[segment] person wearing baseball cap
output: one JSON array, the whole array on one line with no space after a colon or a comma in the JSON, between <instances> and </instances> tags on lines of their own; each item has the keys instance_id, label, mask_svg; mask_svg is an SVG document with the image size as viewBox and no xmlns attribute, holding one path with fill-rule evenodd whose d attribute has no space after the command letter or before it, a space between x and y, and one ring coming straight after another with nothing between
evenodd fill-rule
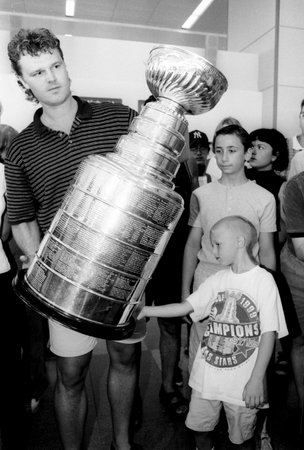
<instances>
[{"instance_id":1,"label":"person wearing baseball cap","mask_svg":"<svg viewBox=\"0 0 304 450\"><path fill-rule=\"evenodd\" d=\"M197 162L198 168L199 185L205 184L211 181L210 175L206 174L206 170L208 163L208 159L207 159L209 152L209 141L207 135L203 132L199 130L194 130L189 133L189 140L190 152Z\"/></svg>"}]
</instances>

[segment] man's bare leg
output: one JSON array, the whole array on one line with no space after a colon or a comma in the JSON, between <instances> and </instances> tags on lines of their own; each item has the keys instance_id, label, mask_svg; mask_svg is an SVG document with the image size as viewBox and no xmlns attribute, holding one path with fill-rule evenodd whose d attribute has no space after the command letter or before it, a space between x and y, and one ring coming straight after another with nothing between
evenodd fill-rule
<instances>
[{"instance_id":1,"label":"man's bare leg","mask_svg":"<svg viewBox=\"0 0 304 450\"><path fill-rule=\"evenodd\" d=\"M85 423L87 411L87 400L85 388L85 380L91 357L92 352L78 357L57 357L57 380L55 388L55 410L62 444L64 449L69 450L79 450L82 448Z\"/></svg>"},{"instance_id":2,"label":"man's bare leg","mask_svg":"<svg viewBox=\"0 0 304 450\"><path fill-rule=\"evenodd\" d=\"M137 376L137 368L136 359L137 347L140 351L140 343L136 344L123 344L112 341L107 341L107 346L110 358L110 363L108 375L108 396L111 408L113 435L113 445L116 450L130 450L129 432L131 412L133 403Z\"/></svg>"}]
</instances>

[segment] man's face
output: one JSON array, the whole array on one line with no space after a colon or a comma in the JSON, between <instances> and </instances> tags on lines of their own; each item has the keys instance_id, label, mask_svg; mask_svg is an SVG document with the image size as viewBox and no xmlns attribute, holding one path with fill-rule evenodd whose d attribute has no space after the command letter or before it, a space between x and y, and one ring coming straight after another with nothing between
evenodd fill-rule
<instances>
[{"instance_id":1,"label":"man's face","mask_svg":"<svg viewBox=\"0 0 304 450\"><path fill-rule=\"evenodd\" d=\"M56 106L61 104L71 95L70 86L70 81L66 67L57 49L56 49L51 53L42 53L37 56L32 56L28 54L22 55L19 61L19 66L22 74L20 80L26 88L31 90L39 102L46 105Z\"/></svg>"}]
</instances>

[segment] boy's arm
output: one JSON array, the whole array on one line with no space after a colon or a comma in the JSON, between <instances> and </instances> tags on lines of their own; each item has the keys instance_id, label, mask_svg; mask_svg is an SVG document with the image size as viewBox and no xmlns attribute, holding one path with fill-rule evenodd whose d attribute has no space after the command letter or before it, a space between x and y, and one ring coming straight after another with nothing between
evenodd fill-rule
<instances>
[{"instance_id":1,"label":"boy's arm","mask_svg":"<svg viewBox=\"0 0 304 450\"><path fill-rule=\"evenodd\" d=\"M269 269L275 271L276 269L276 258L274 246L274 233L270 232L261 232L259 236L259 260L261 265L264 266Z\"/></svg>"},{"instance_id":2,"label":"boy's arm","mask_svg":"<svg viewBox=\"0 0 304 450\"><path fill-rule=\"evenodd\" d=\"M197 227L192 227L189 234L185 247L183 259L182 280L182 302L191 294L191 289L194 273L198 262L197 255L201 247L202 229Z\"/></svg>"},{"instance_id":3,"label":"boy's arm","mask_svg":"<svg viewBox=\"0 0 304 450\"><path fill-rule=\"evenodd\" d=\"M160 317L164 318L177 317L181 317L187 315L192 312L193 312L193 308L189 302L185 301L184 303L179 303L169 304L161 306L144 306L137 316L138 321L139 320L145 317Z\"/></svg>"},{"instance_id":4,"label":"boy's arm","mask_svg":"<svg viewBox=\"0 0 304 450\"><path fill-rule=\"evenodd\" d=\"M274 347L276 333L273 331L269 332L266 332L262 334L259 346L257 358L250 378L245 387L243 393L243 400L245 401L246 407L251 408L257 408L263 405L265 400L264 395L263 381L265 376L267 367L269 363Z\"/></svg>"}]
</instances>

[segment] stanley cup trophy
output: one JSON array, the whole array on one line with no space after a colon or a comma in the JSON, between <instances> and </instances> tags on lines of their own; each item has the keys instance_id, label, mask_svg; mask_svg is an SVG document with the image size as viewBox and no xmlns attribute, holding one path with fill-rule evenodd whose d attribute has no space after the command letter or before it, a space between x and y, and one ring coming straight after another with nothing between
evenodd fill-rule
<instances>
[{"instance_id":1,"label":"stanley cup trophy","mask_svg":"<svg viewBox=\"0 0 304 450\"><path fill-rule=\"evenodd\" d=\"M148 282L183 211L183 198L174 191L173 179L179 167L178 157L183 151L188 123L184 114L200 114L213 108L227 89L227 82L224 76L205 59L194 54L171 46L160 46L152 49L147 63L146 76L148 86L157 101L147 104L132 122L127 135L123 135L118 141L114 152L103 156L95 155L87 157L81 164L58 212L52 222L29 269L18 274L14 287L19 297L38 312L82 333L108 339L124 339L132 335L135 325L134 313Z\"/></svg>"}]
</instances>

